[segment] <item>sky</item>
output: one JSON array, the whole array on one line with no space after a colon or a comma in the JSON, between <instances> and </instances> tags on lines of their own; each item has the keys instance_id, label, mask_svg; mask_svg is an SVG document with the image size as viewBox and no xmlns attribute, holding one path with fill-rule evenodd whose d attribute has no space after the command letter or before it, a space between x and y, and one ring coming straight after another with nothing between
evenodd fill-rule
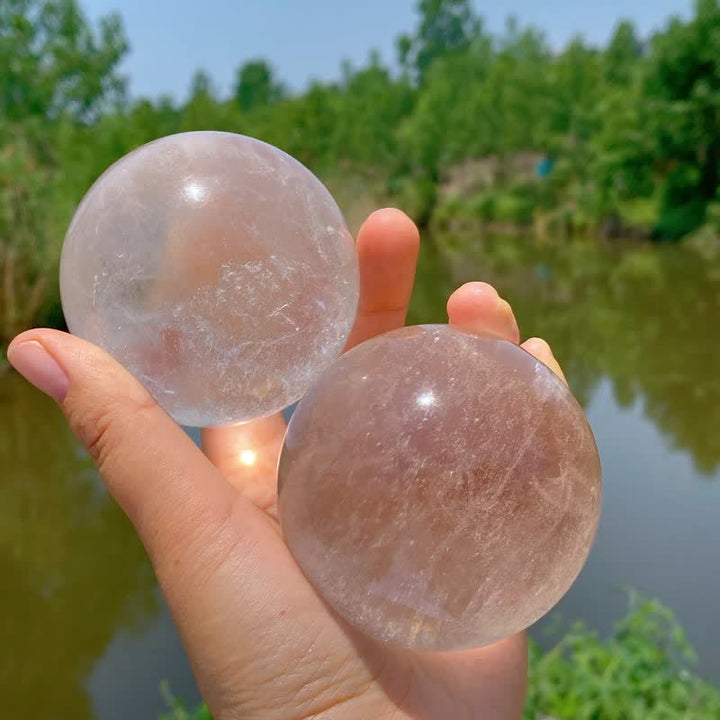
<instances>
[{"instance_id":1,"label":"sky","mask_svg":"<svg viewBox=\"0 0 720 720\"><path fill-rule=\"evenodd\" d=\"M221 94L229 93L237 67L248 59L263 57L272 63L281 79L293 90L302 90L311 79L329 80L338 77L341 60L346 59L357 65L364 63L370 49L378 49L387 63L395 61L395 37L416 27L416 0L80 0L87 14L93 21L113 10L121 14L132 49L122 68L129 78L131 94L136 97L169 94L180 101L186 97L191 77L199 67L209 72ZM693 0L515 0L500 3L475 0L475 7L486 19L489 29L500 32L508 15L516 15L523 24L532 24L544 29L552 46L558 48L577 32L593 43L605 43L620 18L632 18L643 36L662 26L670 15L689 16Z\"/></svg>"}]
</instances>

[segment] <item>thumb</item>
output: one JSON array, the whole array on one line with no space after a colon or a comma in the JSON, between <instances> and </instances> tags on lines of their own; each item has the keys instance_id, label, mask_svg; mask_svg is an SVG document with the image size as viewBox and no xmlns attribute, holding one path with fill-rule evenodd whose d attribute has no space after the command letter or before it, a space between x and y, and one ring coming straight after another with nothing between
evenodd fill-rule
<instances>
[{"instance_id":1,"label":"thumb","mask_svg":"<svg viewBox=\"0 0 720 720\"><path fill-rule=\"evenodd\" d=\"M103 350L83 340L59 331L39 329L23 333L12 342L8 350L8 360L25 378L58 402L73 431L94 459L110 492L134 525L155 565L166 556L177 557L177 551L221 527L232 509L233 491L211 464L177 424L166 414L137 380Z\"/></svg>"}]
</instances>

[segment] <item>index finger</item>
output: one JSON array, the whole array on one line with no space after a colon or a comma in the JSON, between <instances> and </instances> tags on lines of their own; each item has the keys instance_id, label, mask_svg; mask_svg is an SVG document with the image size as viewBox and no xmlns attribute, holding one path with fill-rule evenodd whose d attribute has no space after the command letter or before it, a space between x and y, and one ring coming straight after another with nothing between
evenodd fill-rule
<instances>
[{"instance_id":1,"label":"index finger","mask_svg":"<svg viewBox=\"0 0 720 720\"><path fill-rule=\"evenodd\" d=\"M419 232L413 221L402 211L391 207L374 212L365 222L358 233L357 248L360 270L360 296L357 317L346 346L346 350L374 336L403 326L414 284L419 248Z\"/></svg>"}]
</instances>

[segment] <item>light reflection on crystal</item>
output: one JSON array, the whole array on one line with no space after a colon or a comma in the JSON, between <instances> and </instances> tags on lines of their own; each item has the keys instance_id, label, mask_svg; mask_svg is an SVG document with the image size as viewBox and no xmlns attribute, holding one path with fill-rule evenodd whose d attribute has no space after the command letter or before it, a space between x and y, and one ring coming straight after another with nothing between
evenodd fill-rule
<instances>
[{"instance_id":1,"label":"light reflection on crystal","mask_svg":"<svg viewBox=\"0 0 720 720\"><path fill-rule=\"evenodd\" d=\"M184 191L185 197L189 200L196 202L201 202L207 197L207 189L200 184L196 183L190 183L184 187Z\"/></svg>"},{"instance_id":2,"label":"light reflection on crystal","mask_svg":"<svg viewBox=\"0 0 720 720\"><path fill-rule=\"evenodd\" d=\"M256 463L257 456L255 451L250 449L245 449L240 452L239 457L240 463L245 466L252 466Z\"/></svg>"},{"instance_id":3,"label":"light reflection on crystal","mask_svg":"<svg viewBox=\"0 0 720 720\"><path fill-rule=\"evenodd\" d=\"M417 404L421 407L427 407L431 406L435 404L435 395L431 392L427 392L422 394L417 397Z\"/></svg>"}]
</instances>

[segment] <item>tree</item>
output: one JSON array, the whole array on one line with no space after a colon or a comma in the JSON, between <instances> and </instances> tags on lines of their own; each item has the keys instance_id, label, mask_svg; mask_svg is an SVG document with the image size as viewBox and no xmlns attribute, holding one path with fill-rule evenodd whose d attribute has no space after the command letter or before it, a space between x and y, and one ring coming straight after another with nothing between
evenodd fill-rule
<instances>
[{"instance_id":1,"label":"tree","mask_svg":"<svg viewBox=\"0 0 720 720\"><path fill-rule=\"evenodd\" d=\"M697 0L695 15L689 22L673 19L664 31L655 35L651 43L644 88L644 93L652 111L647 129L653 138L655 158L669 171L663 192L663 205L659 233L670 238L680 238L696 228L704 221L706 206L715 196L720 180L720 3L716 0Z\"/></svg>"},{"instance_id":2,"label":"tree","mask_svg":"<svg viewBox=\"0 0 720 720\"><path fill-rule=\"evenodd\" d=\"M474 98L473 116L475 120L477 140L473 149L475 153L498 156L502 160L521 152L545 150L554 107L549 79L551 75L552 57L544 35L534 28L523 28L511 17L507 22L505 35L496 42L497 48L485 79L483 83L477 83L471 92Z\"/></svg>"},{"instance_id":3,"label":"tree","mask_svg":"<svg viewBox=\"0 0 720 720\"><path fill-rule=\"evenodd\" d=\"M405 79L393 80L389 69L382 63L379 55L373 51L365 68L355 69L347 62L343 68L343 76L339 89L336 143L338 159L351 161L365 168L372 168L382 164L390 171L396 163L398 158L398 146L397 129L402 120L410 114L413 106L414 92Z\"/></svg>"},{"instance_id":4,"label":"tree","mask_svg":"<svg viewBox=\"0 0 720 720\"><path fill-rule=\"evenodd\" d=\"M642 56L642 45L638 38L634 25L631 21L623 21L618 24L607 48L604 53L605 76L608 82L623 85L628 84L638 66L637 60Z\"/></svg>"},{"instance_id":5,"label":"tree","mask_svg":"<svg viewBox=\"0 0 720 720\"><path fill-rule=\"evenodd\" d=\"M56 273L61 237L77 200L78 176L83 184L88 169L79 166L78 159L87 157L86 130L103 115L117 109L124 95L125 83L117 68L128 47L118 15L104 17L96 29L88 23L75 0L3 0L0 4L0 292L1 342L32 320L44 319L58 307Z\"/></svg>"},{"instance_id":6,"label":"tree","mask_svg":"<svg viewBox=\"0 0 720 720\"><path fill-rule=\"evenodd\" d=\"M238 69L234 93L234 97L239 107L245 111L258 107L270 105L283 99L286 95L283 85L275 79L274 72L268 62L262 59L255 59L247 62Z\"/></svg>"},{"instance_id":7,"label":"tree","mask_svg":"<svg viewBox=\"0 0 720 720\"><path fill-rule=\"evenodd\" d=\"M224 104L219 101L211 78L205 70L198 70L191 79L188 103L181 110L181 121L179 131L210 130L228 130L233 129L228 125L226 108Z\"/></svg>"},{"instance_id":8,"label":"tree","mask_svg":"<svg viewBox=\"0 0 720 720\"><path fill-rule=\"evenodd\" d=\"M503 158L518 152L542 149L553 110L549 98L548 80L552 58L543 35L532 28L522 29L513 21L508 21L506 36L499 39L478 32L472 43L465 49L437 59L428 72L412 119L405 129L409 147L417 163L433 177L439 178L442 170L465 159L492 156Z\"/></svg>"},{"instance_id":9,"label":"tree","mask_svg":"<svg viewBox=\"0 0 720 720\"><path fill-rule=\"evenodd\" d=\"M209 74L205 70L201 69L195 72L191 79L189 94L189 103L197 102L198 100L215 99L215 92L212 80Z\"/></svg>"},{"instance_id":10,"label":"tree","mask_svg":"<svg viewBox=\"0 0 720 720\"><path fill-rule=\"evenodd\" d=\"M420 16L418 28L414 36L402 35L397 42L400 63L410 74L422 84L431 65L436 59L467 48L481 31L482 23L473 10L470 0L419 0L417 9Z\"/></svg>"},{"instance_id":11,"label":"tree","mask_svg":"<svg viewBox=\"0 0 720 720\"><path fill-rule=\"evenodd\" d=\"M13 122L32 116L50 119L66 113L79 120L87 121L117 103L124 97L125 81L117 69L128 48L120 17L114 13L101 19L97 31L88 23L75 0L3 0L0 4L0 114Z\"/></svg>"}]
</instances>

